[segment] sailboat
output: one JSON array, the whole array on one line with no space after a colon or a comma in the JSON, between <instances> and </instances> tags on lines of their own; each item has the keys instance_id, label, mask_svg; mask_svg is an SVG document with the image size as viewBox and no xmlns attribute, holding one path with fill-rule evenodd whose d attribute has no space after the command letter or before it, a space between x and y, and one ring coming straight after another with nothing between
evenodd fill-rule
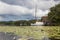
<instances>
[{"instance_id":1,"label":"sailboat","mask_svg":"<svg viewBox=\"0 0 60 40\"><path fill-rule=\"evenodd\" d=\"M34 15L35 13L35 18L36 22L33 24L30 25L34 26L40 26L44 25L44 23L39 21L38 17L37 19L37 15L38 7L36 3L34 9L35 7ZM39 16L39 18L40 18L40 17Z\"/></svg>"}]
</instances>

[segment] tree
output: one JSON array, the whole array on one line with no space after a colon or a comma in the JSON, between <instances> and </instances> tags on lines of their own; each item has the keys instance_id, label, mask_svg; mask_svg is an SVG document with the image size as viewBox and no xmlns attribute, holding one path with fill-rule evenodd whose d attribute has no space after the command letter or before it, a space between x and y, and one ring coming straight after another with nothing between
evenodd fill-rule
<instances>
[{"instance_id":1,"label":"tree","mask_svg":"<svg viewBox=\"0 0 60 40\"><path fill-rule=\"evenodd\" d=\"M20 21L14 21L14 25L16 26L20 26Z\"/></svg>"},{"instance_id":2,"label":"tree","mask_svg":"<svg viewBox=\"0 0 60 40\"><path fill-rule=\"evenodd\" d=\"M29 20L29 22L34 24L36 21L37 20Z\"/></svg>"},{"instance_id":3,"label":"tree","mask_svg":"<svg viewBox=\"0 0 60 40\"><path fill-rule=\"evenodd\" d=\"M53 25L57 25L55 26L60 25L60 4L56 5L55 6L50 8L50 12L48 14L48 18L49 22Z\"/></svg>"}]
</instances>

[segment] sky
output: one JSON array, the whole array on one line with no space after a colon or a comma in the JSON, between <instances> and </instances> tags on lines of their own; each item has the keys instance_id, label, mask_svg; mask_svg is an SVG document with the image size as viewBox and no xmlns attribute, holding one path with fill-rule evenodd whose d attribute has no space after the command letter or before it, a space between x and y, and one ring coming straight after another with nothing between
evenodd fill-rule
<instances>
[{"instance_id":1,"label":"sky","mask_svg":"<svg viewBox=\"0 0 60 40\"><path fill-rule=\"evenodd\" d=\"M34 19L35 15L35 7L37 4L37 11L36 15L38 19L43 16L46 16L48 13L50 8L54 6L59 3L60 3L60 0L0 0L0 21L9 21L22 20L29 20Z\"/></svg>"}]
</instances>

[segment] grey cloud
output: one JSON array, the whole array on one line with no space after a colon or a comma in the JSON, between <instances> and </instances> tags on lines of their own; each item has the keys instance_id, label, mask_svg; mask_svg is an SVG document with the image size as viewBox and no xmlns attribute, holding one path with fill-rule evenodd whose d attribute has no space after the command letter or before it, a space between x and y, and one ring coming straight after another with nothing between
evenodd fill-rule
<instances>
[{"instance_id":1,"label":"grey cloud","mask_svg":"<svg viewBox=\"0 0 60 40\"><path fill-rule=\"evenodd\" d=\"M13 4L17 1L15 0L0 0L9 4Z\"/></svg>"},{"instance_id":2,"label":"grey cloud","mask_svg":"<svg viewBox=\"0 0 60 40\"><path fill-rule=\"evenodd\" d=\"M30 14L20 15L18 17L18 15L6 14L0 14L0 19L1 17L5 20L0 20L1 21L8 21L19 20L28 20L26 19L30 20L34 18L34 16Z\"/></svg>"},{"instance_id":3,"label":"grey cloud","mask_svg":"<svg viewBox=\"0 0 60 40\"><path fill-rule=\"evenodd\" d=\"M60 1L60 0L53 0L56 1Z\"/></svg>"},{"instance_id":4,"label":"grey cloud","mask_svg":"<svg viewBox=\"0 0 60 40\"><path fill-rule=\"evenodd\" d=\"M34 8L35 2L34 4L34 0L0 0L2 1L9 4L14 5L18 5L26 7L32 9L30 8ZM55 6L54 5L59 3L60 1L58 0L37 0L38 2L39 7L38 5L38 7L42 10L46 10L50 8L51 6Z\"/></svg>"},{"instance_id":5,"label":"grey cloud","mask_svg":"<svg viewBox=\"0 0 60 40\"><path fill-rule=\"evenodd\" d=\"M30 2L31 0L0 0L4 2L13 5L27 6L27 7L29 6L30 7L31 6L31 3ZM30 5L30 6L29 5Z\"/></svg>"}]
</instances>

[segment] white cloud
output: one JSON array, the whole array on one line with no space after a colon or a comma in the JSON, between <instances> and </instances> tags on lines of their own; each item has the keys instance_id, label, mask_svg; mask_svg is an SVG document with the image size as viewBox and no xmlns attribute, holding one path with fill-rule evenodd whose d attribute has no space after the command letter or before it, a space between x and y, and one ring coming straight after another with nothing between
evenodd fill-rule
<instances>
[{"instance_id":1,"label":"white cloud","mask_svg":"<svg viewBox=\"0 0 60 40\"><path fill-rule=\"evenodd\" d=\"M9 8L8 7L10 6L2 2L0 2L0 14L4 13L2 14L4 14L9 12ZM8 10L7 11L7 9L8 9Z\"/></svg>"},{"instance_id":2,"label":"white cloud","mask_svg":"<svg viewBox=\"0 0 60 40\"><path fill-rule=\"evenodd\" d=\"M21 14L25 14L30 13L30 9L20 6L15 6L13 5L11 6L12 10L11 8L12 12L13 13L17 15Z\"/></svg>"},{"instance_id":3,"label":"white cloud","mask_svg":"<svg viewBox=\"0 0 60 40\"><path fill-rule=\"evenodd\" d=\"M50 10L41 11L43 10L38 10L37 15L36 13L37 17L41 17L47 15L49 11Z\"/></svg>"},{"instance_id":4,"label":"white cloud","mask_svg":"<svg viewBox=\"0 0 60 40\"><path fill-rule=\"evenodd\" d=\"M39 17L46 16L48 14L49 10L43 10L45 11L38 9L37 10L36 16ZM35 9L31 9L31 11L30 11L33 16L35 16L35 11L34 13Z\"/></svg>"}]
</instances>

